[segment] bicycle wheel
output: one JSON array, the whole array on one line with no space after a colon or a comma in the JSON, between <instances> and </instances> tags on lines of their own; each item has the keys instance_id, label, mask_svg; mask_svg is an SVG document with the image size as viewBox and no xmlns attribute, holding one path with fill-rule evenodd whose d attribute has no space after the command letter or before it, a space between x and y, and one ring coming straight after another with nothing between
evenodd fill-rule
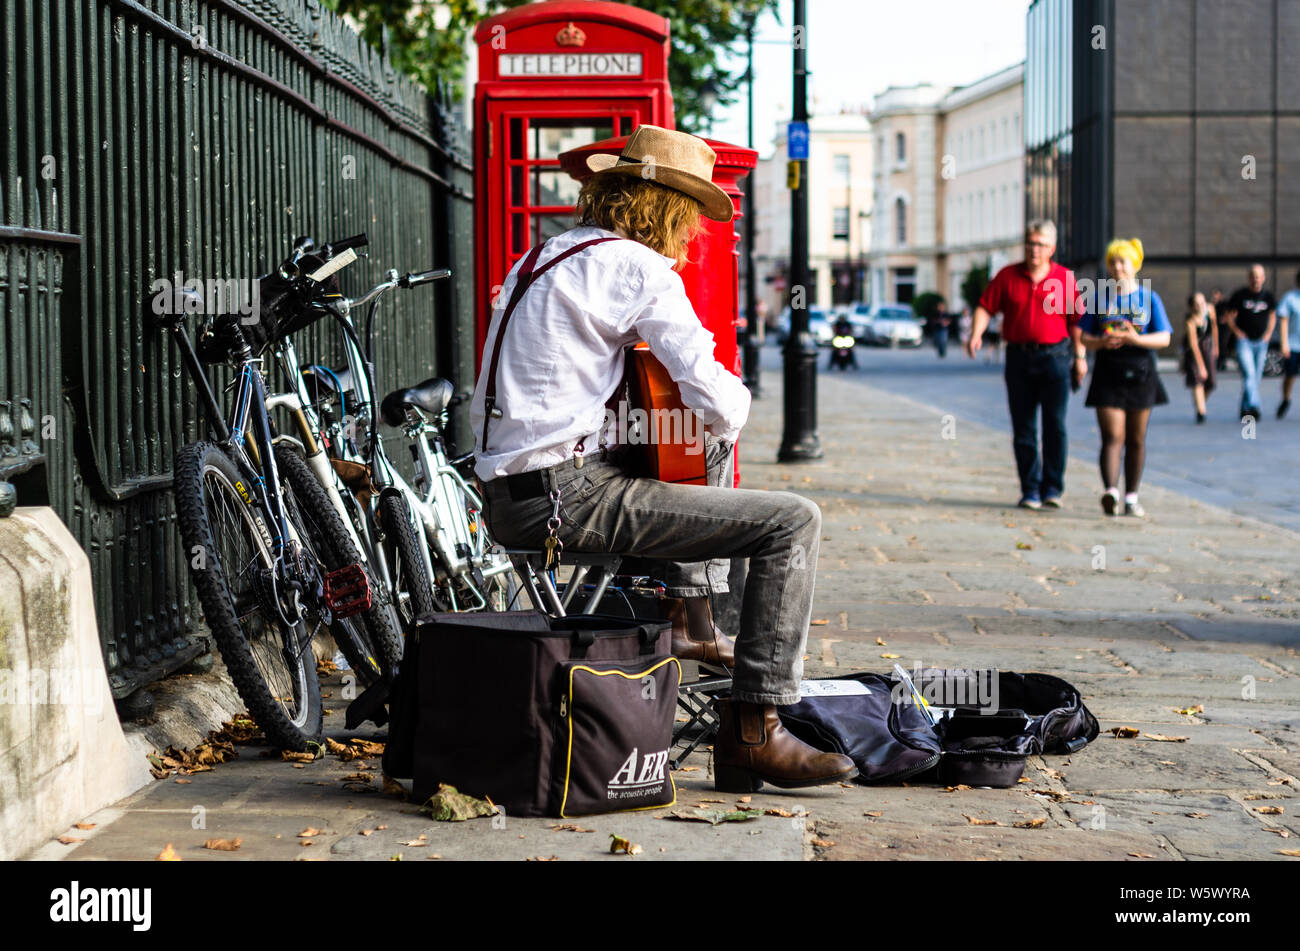
<instances>
[{"instance_id":1,"label":"bicycle wheel","mask_svg":"<svg viewBox=\"0 0 1300 951\"><path fill-rule=\"evenodd\" d=\"M314 554L323 573L361 562L355 545L327 494L298 452L283 443L275 451L276 461L292 518L307 535L305 542ZM372 599L371 606L361 613L345 618L336 618L330 628L331 633L362 685L369 685L385 674L395 671L403 650L402 634L394 625L386 594L367 570Z\"/></svg>"},{"instance_id":2,"label":"bicycle wheel","mask_svg":"<svg viewBox=\"0 0 1300 951\"><path fill-rule=\"evenodd\" d=\"M398 612L406 629L412 631L417 618L446 610L434 594L432 580L428 576L420 546L426 545L423 533L417 533L414 516L408 499L400 491L390 490L382 493L379 502L380 521L384 535L384 548L388 555Z\"/></svg>"},{"instance_id":3,"label":"bicycle wheel","mask_svg":"<svg viewBox=\"0 0 1300 951\"><path fill-rule=\"evenodd\" d=\"M268 515L253 500L235 463L215 443L201 442L185 446L178 454L173 475L178 524L206 622L241 698L269 741L282 748L303 751L322 737L323 710L311 642L314 632L305 620L287 628L267 594L265 576L275 566L267 525Z\"/></svg>"}]
</instances>

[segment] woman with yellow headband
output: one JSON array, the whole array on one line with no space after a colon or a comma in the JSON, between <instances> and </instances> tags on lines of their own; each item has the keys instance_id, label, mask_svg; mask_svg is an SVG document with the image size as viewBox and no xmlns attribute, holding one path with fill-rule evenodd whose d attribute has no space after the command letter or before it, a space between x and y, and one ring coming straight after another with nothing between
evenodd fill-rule
<instances>
[{"instance_id":1,"label":"woman with yellow headband","mask_svg":"<svg viewBox=\"0 0 1300 951\"><path fill-rule=\"evenodd\" d=\"M1125 491L1123 513L1129 516L1146 517L1137 495L1144 462L1146 433L1152 406L1169 402L1157 372L1154 351L1169 346L1172 330L1162 299L1146 283L1139 285L1136 276L1143 264L1144 252L1140 239L1114 240L1107 249L1107 267L1112 280L1100 283L1088 312L1080 320L1081 339L1086 349L1098 351L1085 405L1096 408L1102 440L1100 466L1104 489L1100 504L1107 515L1117 515L1120 503L1119 480L1121 454L1124 462Z\"/></svg>"}]
</instances>

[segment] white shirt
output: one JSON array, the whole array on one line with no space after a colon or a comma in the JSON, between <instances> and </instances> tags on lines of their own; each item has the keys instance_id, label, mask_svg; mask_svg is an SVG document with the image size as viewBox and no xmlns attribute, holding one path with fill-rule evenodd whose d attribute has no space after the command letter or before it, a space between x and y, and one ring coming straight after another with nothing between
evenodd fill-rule
<instances>
[{"instance_id":1,"label":"white shirt","mask_svg":"<svg viewBox=\"0 0 1300 951\"><path fill-rule=\"evenodd\" d=\"M503 415L490 421L487 447L482 445L486 381L501 319L516 284L517 262L496 299L470 412L476 443L476 473L483 481L555 465L571 458L580 440L586 455L617 442L617 433L606 428L606 403L621 383L624 370L622 351L644 340L678 385L683 402L714 435L733 442L748 418L751 396L742 381L714 358L714 336L701 325L671 259L636 241L625 239L600 244L576 253L542 274L523 295L506 329L498 367L496 405ZM556 255L584 241L616 235L597 227L579 227L548 240L536 265L539 269Z\"/></svg>"}]
</instances>

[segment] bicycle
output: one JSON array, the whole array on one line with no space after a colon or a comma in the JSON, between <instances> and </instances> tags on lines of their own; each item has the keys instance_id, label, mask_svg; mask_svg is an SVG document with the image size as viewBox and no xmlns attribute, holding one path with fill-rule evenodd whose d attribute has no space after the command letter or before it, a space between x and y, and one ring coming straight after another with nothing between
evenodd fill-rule
<instances>
[{"instance_id":1,"label":"bicycle","mask_svg":"<svg viewBox=\"0 0 1300 951\"><path fill-rule=\"evenodd\" d=\"M482 499L463 473L473 454L448 459L445 431L448 410L463 401L449 380L436 378L387 394L376 411L372 354L376 315L384 293L397 288L410 289L451 275L447 268L403 275L391 269L384 280L356 299L322 292L304 306L332 314L342 333L347 367L334 369L318 365L300 366L290 344L286 346L282 365L285 373L299 382L298 398L321 443L328 447L333 476L344 484L341 502L386 585L405 632L412 632L418 619L439 612L507 610L519 595L510 560L491 541L482 516ZM409 443L415 471L413 482L408 484L389 459L378 433L379 420L402 431ZM352 311L369 304L364 344L351 320ZM315 247L305 238L305 249Z\"/></svg>"},{"instance_id":2,"label":"bicycle","mask_svg":"<svg viewBox=\"0 0 1300 951\"><path fill-rule=\"evenodd\" d=\"M185 445L177 453L173 478L178 522L205 620L242 699L270 742L299 752L322 739L323 711L312 641L326 627L346 656L357 659L358 671L373 680L396 667L402 646L383 589L372 584L355 544L328 496L299 453L305 447L277 433L269 408L282 398L269 396L261 368L262 354L305 324L292 301L325 284L344 263L302 260L259 279L262 310L249 324L238 313L211 315L201 328L197 350L185 329L185 314L203 310L196 293L181 291L184 300L159 322L175 339L211 427L211 438ZM231 365L235 372L233 410L225 417L204 371L204 363Z\"/></svg>"}]
</instances>

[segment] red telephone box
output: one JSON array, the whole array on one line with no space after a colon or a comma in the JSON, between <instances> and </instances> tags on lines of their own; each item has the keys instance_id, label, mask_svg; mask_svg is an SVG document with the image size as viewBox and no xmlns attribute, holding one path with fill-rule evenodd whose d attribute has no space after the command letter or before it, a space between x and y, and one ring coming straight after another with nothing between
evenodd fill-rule
<instances>
[{"instance_id":1,"label":"red telephone box","mask_svg":"<svg viewBox=\"0 0 1300 951\"><path fill-rule=\"evenodd\" d=\"M494 294L515 262L533 245L571 228L579 184L560 168L559 154L579 146L622 135L643 122L675 129L668 72L669 20L639 8L601 0L552 0L518 7L482 21L474 32L480 58L475 100L477 290L476 295L476 349L481 355Z\"/></svg>"}]
</instances>

